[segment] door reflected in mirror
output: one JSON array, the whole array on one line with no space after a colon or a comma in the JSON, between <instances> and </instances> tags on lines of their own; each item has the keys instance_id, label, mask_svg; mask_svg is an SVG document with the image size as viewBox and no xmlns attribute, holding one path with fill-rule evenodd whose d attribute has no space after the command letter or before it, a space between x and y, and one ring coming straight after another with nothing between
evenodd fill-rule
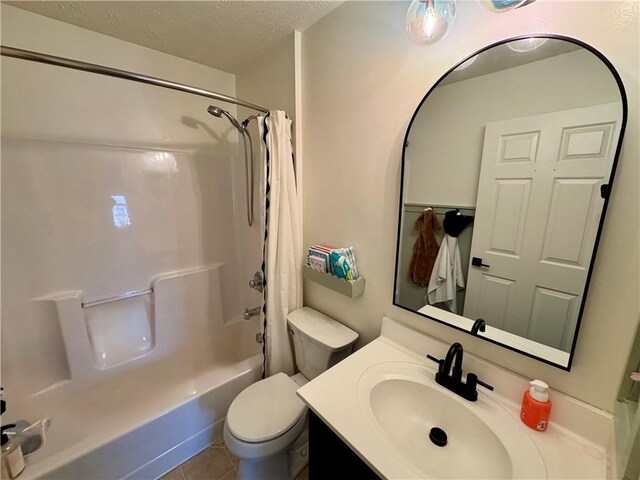
<instances>
[{"instance_id":1,"label":"door reflected in mirror","mask_svg":"<svg viewBox=\"0 0 640 480\"><path fill-rule=\"evenodd\" d=\"M394 299L396 305L469 332L475 319L483 318L487 328L479 336L565 369L569 369L605 212L626 116L626 101L615 69L599 54L581 43L560 38L539 37L501 42L471 57L445 75L423 100L410 123L405 142Z\"/></svg>"}]
</instances>

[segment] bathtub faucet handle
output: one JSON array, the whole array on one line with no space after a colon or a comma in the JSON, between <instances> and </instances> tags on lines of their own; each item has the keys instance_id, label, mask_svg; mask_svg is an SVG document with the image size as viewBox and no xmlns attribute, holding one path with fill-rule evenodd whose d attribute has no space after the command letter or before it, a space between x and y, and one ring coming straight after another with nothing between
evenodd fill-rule
<instances>
[{"instance_id":1,"label":"bathtub faucet handle","mask_svg":"<svg viewBox=\"0 0 640 480\"><path fill-rule=\"evenodd\" d=\"M257 271L254 275L253 279L251 280L250 280L249 284L250 288L254 289L261 293L263 293L264 289L263 282L263 277L261 272Z\"/></svg>"}]
</instances>

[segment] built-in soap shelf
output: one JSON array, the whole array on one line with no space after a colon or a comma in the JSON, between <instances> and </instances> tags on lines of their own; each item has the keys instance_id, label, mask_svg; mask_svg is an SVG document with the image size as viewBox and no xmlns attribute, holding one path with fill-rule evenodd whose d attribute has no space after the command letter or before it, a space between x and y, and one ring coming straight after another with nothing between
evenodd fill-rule
<instances>
[{"instance_id":1,"label":"built-in soap shelf","mask_svg":"<svg viewBox=\"0 0 640 480\"><path fill-rule=\"evenodd\" d=\"M153 277L148 285L139 285L142 289L121 292L113 295L87 296L84 290L60 291L33 298L34 302L42 303L42 308L51 308L51 317L56 317L64 346L68 369L66 381L71 381L74 385L92 384L99 380L119 375L128 370L142 367L155 359L163 359L178 352L190 352L194 345L203 345L209 349L213 343L212 331L217 335L225 330L220 283L220 269L224 263L217 263L162 273ZM238 325L247 325L246 321Z\"/></svg>"},{"instance_id":2,"label":"built-in soap shelf","mask_svg":"<svg viewBox=\"0 0 640 480\"><path fill-rule=\"evenodd\" d=\"M125 296L113 300L105 301L88 306L83 305L83 314L85 322L85 326L91 348L95 368L104 370L118 366L146 355L153 350L155 342L155 321L153 310L152 291L143 295Z\"/></svg>"},{"instance_id":3,"label":"built-in soap shelf","mask_svg":"<svg viewBox=\"0 0 640 480\"><path fill-rule=\"evenodd\" d=\"M99 300L85 301L83 291L73 291L36 298L36 301L51 302L55 307L67 355L67 360L73 379L89 378L94 369L105 371L147 355L153 350L155 343L155 317L153 303L153 287L145 290L127 292Z\"/></svg>"},{"instance_id":4,"label":"built-in soap shelf","mask_svg":"<svg viewBox=\"0 0 640 480\"><path fill-rule=\"evenodd\" d=\"M355 298L363 295L365 288L365 277L360 277L355 280L348 280L342 279L334 275L316 270L313 269L307 265L304 266L303 274L304 278L324 286L350 298Z\"/></svg>"}]
</instances>

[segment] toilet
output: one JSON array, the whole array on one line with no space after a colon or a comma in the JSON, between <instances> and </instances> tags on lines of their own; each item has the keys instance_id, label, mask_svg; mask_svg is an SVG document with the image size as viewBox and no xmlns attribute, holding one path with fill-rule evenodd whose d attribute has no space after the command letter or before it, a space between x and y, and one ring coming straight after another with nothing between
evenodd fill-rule
<instances>
[{"instance_id":1,"label":"toilet","mask_svg":"<svg viewBox=\"0 0 640 480\"><path fill-rule=\"evenodd\" d=\"M238 480L281 480L294 479L307 464L307 441L308 437L307 418L307 407L296 395L297 389L345 358L351 353L358 334L345 326L313 309L305 307L289 313L287 321L294 347L296 364L300 373L291 377L281 372L249 386L234 399L228 411L224 427L224 438L226 446L240 460Z\"/></svg>"}]
</instances>

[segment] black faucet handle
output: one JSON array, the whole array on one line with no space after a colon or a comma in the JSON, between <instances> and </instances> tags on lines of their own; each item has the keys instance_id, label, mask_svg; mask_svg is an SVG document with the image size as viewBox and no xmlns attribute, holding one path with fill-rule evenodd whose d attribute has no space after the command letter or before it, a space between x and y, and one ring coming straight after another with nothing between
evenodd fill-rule
<instances>
[{"instance_id":1,"label":"black faucet handle","mask_svg":"<svg viewBox=\"0 0 640 480\"><path fill-rule=\"evenodd\" d=\"M433 361L437 363L440 363L442 360L435 357L427 353L426 358Z\"/></svg>"},{"instance_id":2,"label":"black faucet handle","mask_svg":"<svg viewBox=\"0 0 640 480\"><path fill-rule=\"evenodd\" d=\"M438 363L438 373L442 373L444 365L444 361L443 359L439 359L429 354L427 354L426 358L435 362L436 363Z\"/></svg>"},{"instance_id":3,"label":"black faucet handle","mask_svg":"<svg viewBox=\"0 0 640 480\"><path fill-rule=\"evenodd\" d=\"M473 375L474 375L476 379L476 383L489 390L492 391L494 390L494 387L489 384L486 383L477 378L478 377L474 374L470 374Z\"/></svg>"},{"instance_id":4,"label":"black faucet handle","mask_svg":"<svg viewBox=\"0 0 640 480\"><path fill-rule=\"evenodd\" d=\"M478 379L477 382L478 384L491 391L495 390L493 389L495 388L491 385Z\"/></svg>"}]
</instances>

